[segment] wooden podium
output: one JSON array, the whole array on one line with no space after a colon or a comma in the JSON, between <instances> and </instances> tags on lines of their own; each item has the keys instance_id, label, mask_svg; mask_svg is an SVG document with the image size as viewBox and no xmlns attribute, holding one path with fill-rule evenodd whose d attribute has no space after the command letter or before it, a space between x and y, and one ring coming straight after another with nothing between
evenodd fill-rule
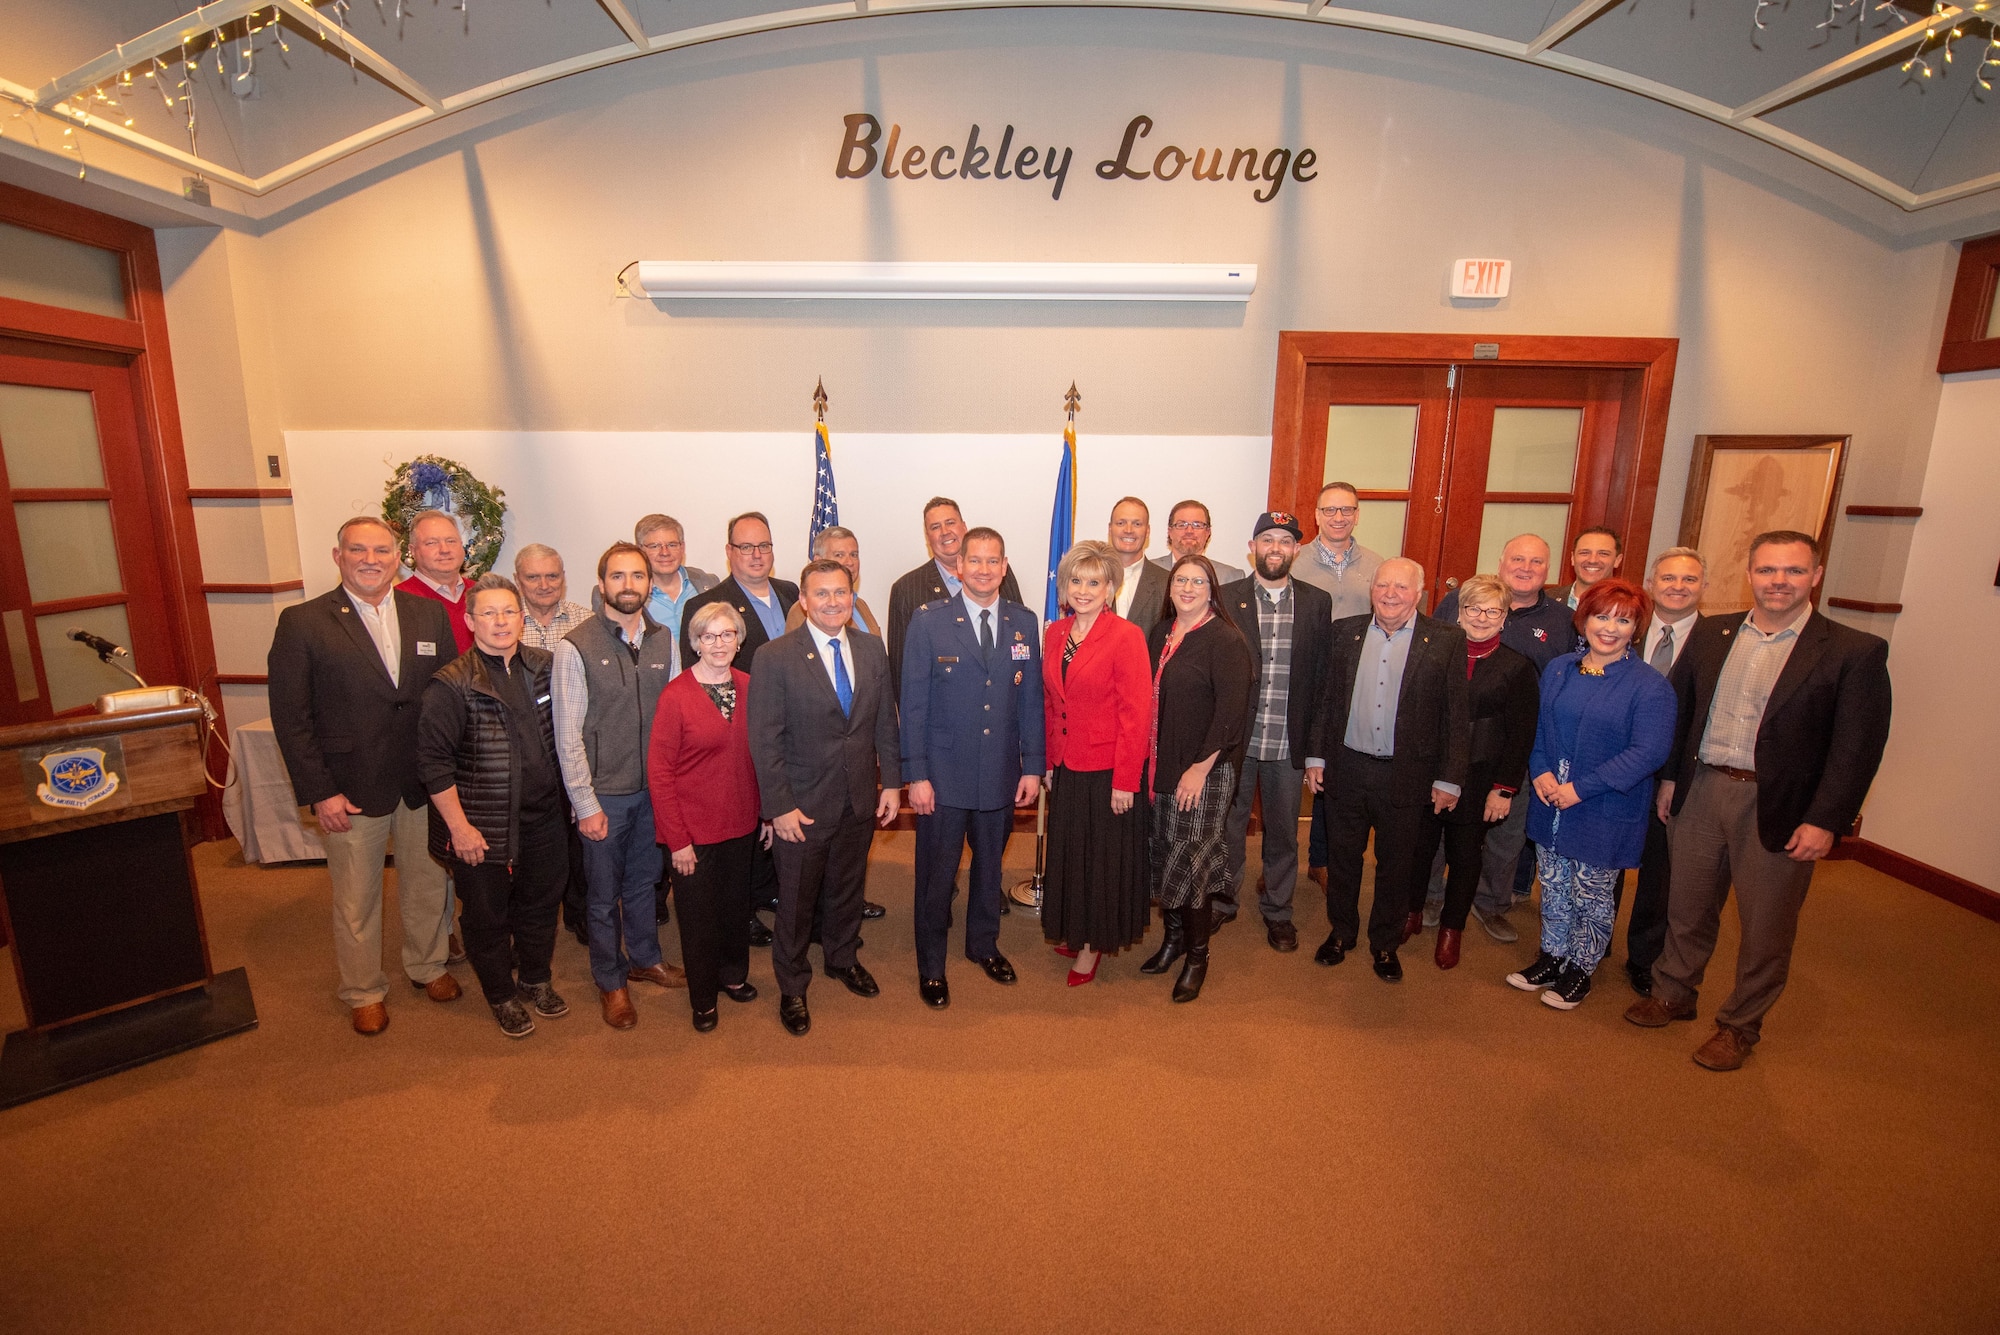
<instances>
[{"instance_id":1,"label":"wooden podium","mask_svg":"<svg viewBox=\"0 0 2000 1335\"><path fill-rule=\"evenodd\" d=\"M205 787L202 708L190 704L0 728L0 902L28 1027L8 1035L0 1055L0 1109L256 1027L257 1019L244 969L213 974L191 858L191 811Z\"/></svg>"}]
</instances>

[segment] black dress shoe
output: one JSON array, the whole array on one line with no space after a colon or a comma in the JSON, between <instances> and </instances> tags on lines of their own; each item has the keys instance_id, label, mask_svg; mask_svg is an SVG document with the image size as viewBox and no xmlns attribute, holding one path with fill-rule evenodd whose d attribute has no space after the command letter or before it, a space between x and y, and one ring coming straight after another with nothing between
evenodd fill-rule
<instances>
[{"instance_id":1,"label":"black dress shoe","mask_svg":"<svg viewBox=\"0 0 2000 1335\"><path fill-rule=\"evenodd\" d=\"M694 1011L692 1015L693 1028L698 1032L707 1033L716 1029L719 1021L717 1008L711 1007L705 1010Z\"/></svg>"},{"instance_id":2,"label":"black dress shoe","mask_svg":"<svg viewBox=\"0 0 2000 1335\"><path fill-rule=\"evenodd\" d=\"M941 978L936 980L920 979L920 997L926 1005L934 1009L941 1009L949 1005L949 993L948 982Z\"/></svg>"},{"instance_id":3,"label":"black dress shoe","mask_svg":"<svg viewBox=\"0 0 2000 1335\"><path fill-rule=\"evenodd\" d=\"M1653 980L1650 968L1642 968L1627 965L1628 980L1634 992L1642 997L1650 997L1653 993Z\"/></svg>"},{"instance_id":4,"label":"black dress shoe","mask_svg":"<svg viewBox=\"0 0 2000 1335\"><path fill-rule=\"evenodd\" d=\"M1334 966L1343 962L1349 945L1339 940L1337 934L1330 934L1316 952L1314 958L1317 963L1326 966Z\"/></svg>"},{"instance_id":5,"label":"black dress shoe","mask_svg":"<svg viewBox=\"0 0 2000 1335\"><path fill-rule=\"evenodd\" d=\"M669 901L665 898L658 898L656 902L656 925L667 925L670 920L670 910Z\"/></svg>"},{"instance_id":6,"label":"black dress shoe","mask_svg":"<svg viewBox=\"0 0 2000 1335\"><path fill-rule=\"evenodd\" d=\"M843 983L851 993L866 998L871 998L879 995L880 988L865 967L858 963L853 966L843 969L829 966L825 970L826 975Z\"/></svg>"},{"instance_id":7,"label":"black dress shoe","mask_svg":"<svg viewBox=\"0 0 2000 1335\"><path fill-rule=\"evenodd\" d=\"M1266 920L1267 940L1273 950L1283 953L1295 952L1298 948L1298 941L1296 929L1293 923Z\"/></svg>"},{"instance_id":8,"label":"black dress shoe","mask_svg":"<svg viewBox=\"0 0 2000 1335\"><path fill-rule=\"evenodd\" d=\"M1008 985L1015 984L1017 976L1009 960L1003 955L996 954L992 957L974 960L994 982Z\"/></svg>"},{"instance_id":9,"label":"black dress shoe","mask_svg":"<svg viewBox=\"0 0 2000 1335\"><path fill-rule=\"evenodd\" d=\"M878 903L864 900L862 915L864 919L882 919L886 914L886 908Z\"/></svg>"},{"instance_id":10,"label":"black dress shoe","mask_svg":"<svg viewBox=\"0 0 2000 1335\"><path fill-rule=\"evenodd\" d=\"M765 926L753 913L747 939L749 945L755 947L765 947L771 945L774 939L774 935L771 929Z\"/></svg>"},{"instance_id":11,"label":"black dress shoe","mask_svg":"<svg viewBox=\"0 0 2000 1335\"><path fill-rule=\"evenodd\" d=\"M796 1036L804 1036L812 1026L805 996L781 995L779 1013L781 1021L788 1032Z\"/></svg>"},{"instance_id":12,"label":"black dress shoe","mask_svg":"<svg viewBox=\"0 0 2000 1335\"><path fill-rule=\"evenodd\" d=\"M758 991L754 984L747 981L736 985L723 985L720 990L727 997L734 1002L741 1003L747 1003L755 1000L758 995Z\"/></svg>"},{"instance_id":13,"label":"black dress shoe","mask_svg":"<svg viewBox=\"0 0 2000 1335\"><path fill-rule=\"evenodd\" d=\"M1237 915L1235 907L1221 900L1213 900L1210 905L1210 932L1214 933L1235 920Z\"/></svg>"},{"instance_id":14,"label":"black dress shoe","mask_svg":"<svg viewBox=\"0 0 2000 1335\"><path fill-rule=\"evenodd\" d=\"M1009 897L1004 891L1000 900L999 911L1002 916L1006 916L1010 914Z\"/></svg>"},{"instance_id":15,"label":"black dress shoe","mask_svg":"<svg viewBox=\"0 0 2000 1335\"><path fill-rule=\"evenodd\" d=\"M1403 973L1397 953L1393 950L1371 950L1374 973L1385 982L1400 982L1403 978Z\"/></svg>"},{"instance_id":16,"label":"black dress shoe","mask_svg":"<svg viewBox=\"0 0 2000 1335\"><path fill-rule=\"evenodd\" d=\"M573 935L580 945L588 949L589 943L588 929L586 925L579 923L572 923L567 926L567 930Z\"/></svg>"}]
</instances>

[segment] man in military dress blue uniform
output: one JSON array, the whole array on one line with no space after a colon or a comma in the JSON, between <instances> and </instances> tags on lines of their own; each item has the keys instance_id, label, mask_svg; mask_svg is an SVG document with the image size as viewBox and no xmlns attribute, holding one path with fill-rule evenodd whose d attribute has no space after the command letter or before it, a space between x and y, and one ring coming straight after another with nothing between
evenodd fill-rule
<instances>
[{"instance_id":1,"label":"man in military dress blue uniform","mask_svg":"<svg viewBox=\"0 0 2000 1335\"><path fill-rule=\"evenodd\" d=\"M1000 595L1007 571L1004 541L996 530L981 527L965 533L960 557L958 594L926 603L912 616L901 649L901 726L904 772L917 825L914 920L921 998L938 1009L950 1003L945 968L958 867L967 842L971 849L965 952L997 982L1011 985L1017 976L998 946L1002 861L1015 807L1034 804L1045 765L1039 622L1033 611Z\"/></svg>"}]
</instances>

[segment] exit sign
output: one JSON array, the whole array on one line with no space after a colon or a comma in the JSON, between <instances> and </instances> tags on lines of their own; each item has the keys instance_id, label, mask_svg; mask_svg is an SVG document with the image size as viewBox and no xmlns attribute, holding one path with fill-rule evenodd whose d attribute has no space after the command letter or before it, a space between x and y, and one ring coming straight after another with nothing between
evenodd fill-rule
<instances>
[{"instance_id":1,"label":"exit sign","mask_svg":"<svg viewBox=\"0 0 2000 1335\"><path fill-rule=\"evenodd\" d=\"M1451 295L1456 298L1498 299L1509 295L1511 276L1511 261L1504 259L1462 259L1454 262L1451 279Z\"/></svg>"}]
</instances>

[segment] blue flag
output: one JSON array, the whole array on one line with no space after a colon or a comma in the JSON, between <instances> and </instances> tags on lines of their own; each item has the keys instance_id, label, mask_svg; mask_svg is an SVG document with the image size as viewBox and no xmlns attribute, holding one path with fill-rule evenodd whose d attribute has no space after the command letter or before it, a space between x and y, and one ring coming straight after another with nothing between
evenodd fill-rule
<instances>
[{"instance_id":1,"label":"blue flag","mask_svg":"<svg viewBox=\"0 0 2000 1335\"><path fill-rule=\"evenodd\" d=\"M815 438L816 468L815 492L807 548L809 554L812 549L812 543L823 530L839 525L838 505L830 456L830 436L822 420L816 426Z\"/></svg>"},{"instance_id":2,"label":"blue flag","mask_svg":"<svg viewBox=\"0 0 2000 1335\"><path fill-rule=\"evenodd\" d=\"M1060 562L1073 543L1074 530L1076 469L1076 442L1074 425L1072 421L1064 431L1062 457L1057 476L1051 521L1044 626L1052 623L1062 615L1063 591L1057 588L1057 579Z\"/></svg>"}]
</instances>

